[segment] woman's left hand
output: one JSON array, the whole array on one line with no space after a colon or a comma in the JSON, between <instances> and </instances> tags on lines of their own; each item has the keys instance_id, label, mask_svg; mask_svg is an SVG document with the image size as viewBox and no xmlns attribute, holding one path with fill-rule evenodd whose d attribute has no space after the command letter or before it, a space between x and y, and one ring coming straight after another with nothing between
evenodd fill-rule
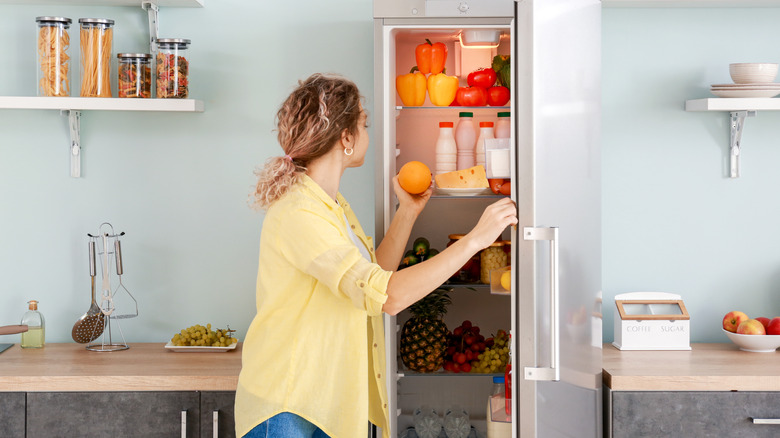
<instances>
[{"instance_id":1,"label":"woman's left hand","mask_svg":"<svg viewBox=\"0 0 780 438\"><path fill-rule=\"evenodd\" d=\"M395 194L399 201L399 208L405 208L416 216L420 214L424 208L432 194L432 187L430 187L423 193L416 195L411 194L402 189L398 180L397 174L392 180Z\"/></svg>"}]
</instances>

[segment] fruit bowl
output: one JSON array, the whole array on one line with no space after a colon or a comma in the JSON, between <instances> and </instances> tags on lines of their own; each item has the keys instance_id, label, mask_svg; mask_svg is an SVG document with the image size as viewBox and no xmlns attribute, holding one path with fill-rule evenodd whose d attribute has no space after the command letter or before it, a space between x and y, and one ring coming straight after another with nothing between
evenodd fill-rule
<instances>
[{"instance_id":1,"label":"fruit bowl","mask_svg":"<svg viewBox=\"0 0 780 438\"><path fill-rule=\"evenodd\" d=\"M724 329L722 329L729 339L743 351L754 352L775 352L778 347L780 347L780 335L747 335L730 332Z\"/></svg>"}]
</instances>

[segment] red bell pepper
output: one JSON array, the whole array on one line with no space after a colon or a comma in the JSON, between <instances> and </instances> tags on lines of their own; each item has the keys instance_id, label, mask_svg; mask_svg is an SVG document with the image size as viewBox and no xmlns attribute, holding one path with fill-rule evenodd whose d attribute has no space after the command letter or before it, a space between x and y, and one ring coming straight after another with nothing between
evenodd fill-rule
<instances>
[{"instance_id":1,"label":"red bell pepper","mask_svg":"<svg viewBox=\"0 0 780 438\"><path fill-rule=\"evenodd\" d=\"M418 45L415 50L415 57L419 71L423 74L436 74L441 73L444 69L447 57L447 48L445 44L440 42L433 43L427 38L425 43Z\"/></svg>"}]
</instances>

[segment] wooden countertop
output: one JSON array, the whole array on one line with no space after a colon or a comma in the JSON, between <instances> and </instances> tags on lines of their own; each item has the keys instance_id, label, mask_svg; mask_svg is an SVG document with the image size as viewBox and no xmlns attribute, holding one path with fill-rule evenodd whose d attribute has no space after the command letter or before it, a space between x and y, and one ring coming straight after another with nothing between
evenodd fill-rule
<instances>
[{"instance_id":1,"label":"wooden countertop","mask_svg":"<svg viewBox=\"0 0 780 438\"><path fill-rule=\"evenodd\" d=\"M129 343L129 350L112 352L95 352L86 350L84 345L72 343L48 344L42 349L21 349L18 343L0 354L0 391L40 392L53 391L235 391L241 366L242 342L233 350L225 352L188 353L167 351L162 343Z\"/></svg>"},{"instance_id":2,"label":"wooden countertop","mask_svg":"<svg viewBox=\"0 0 780 438\"><path fill-rule=\"evenodd\" d=\"M604 344L602 353L603 379L605 385L615 391L780 391L780 356L779 352L769 353L755 353L740 351L736 345L728 343L699 344L693 343L691 351L621 351L610 344Z\"/></svg>"}]
</instances>

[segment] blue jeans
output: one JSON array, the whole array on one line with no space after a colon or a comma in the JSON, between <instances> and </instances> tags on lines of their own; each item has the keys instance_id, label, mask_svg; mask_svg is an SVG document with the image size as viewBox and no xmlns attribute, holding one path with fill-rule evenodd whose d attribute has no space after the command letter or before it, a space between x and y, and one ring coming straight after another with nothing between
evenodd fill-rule
<instances>
[{"instance_id":1,"label":"blue jeans","mask_svg":"<svg viewBox=\"0 0 780 438\"><path fill-rule=\"evenodd\" d=\"M329 436L316 426L303 418L295 414L287 412L283 412L272 417L257 426L242 438L329 438Z\"/></svg>"}]
</instances>

